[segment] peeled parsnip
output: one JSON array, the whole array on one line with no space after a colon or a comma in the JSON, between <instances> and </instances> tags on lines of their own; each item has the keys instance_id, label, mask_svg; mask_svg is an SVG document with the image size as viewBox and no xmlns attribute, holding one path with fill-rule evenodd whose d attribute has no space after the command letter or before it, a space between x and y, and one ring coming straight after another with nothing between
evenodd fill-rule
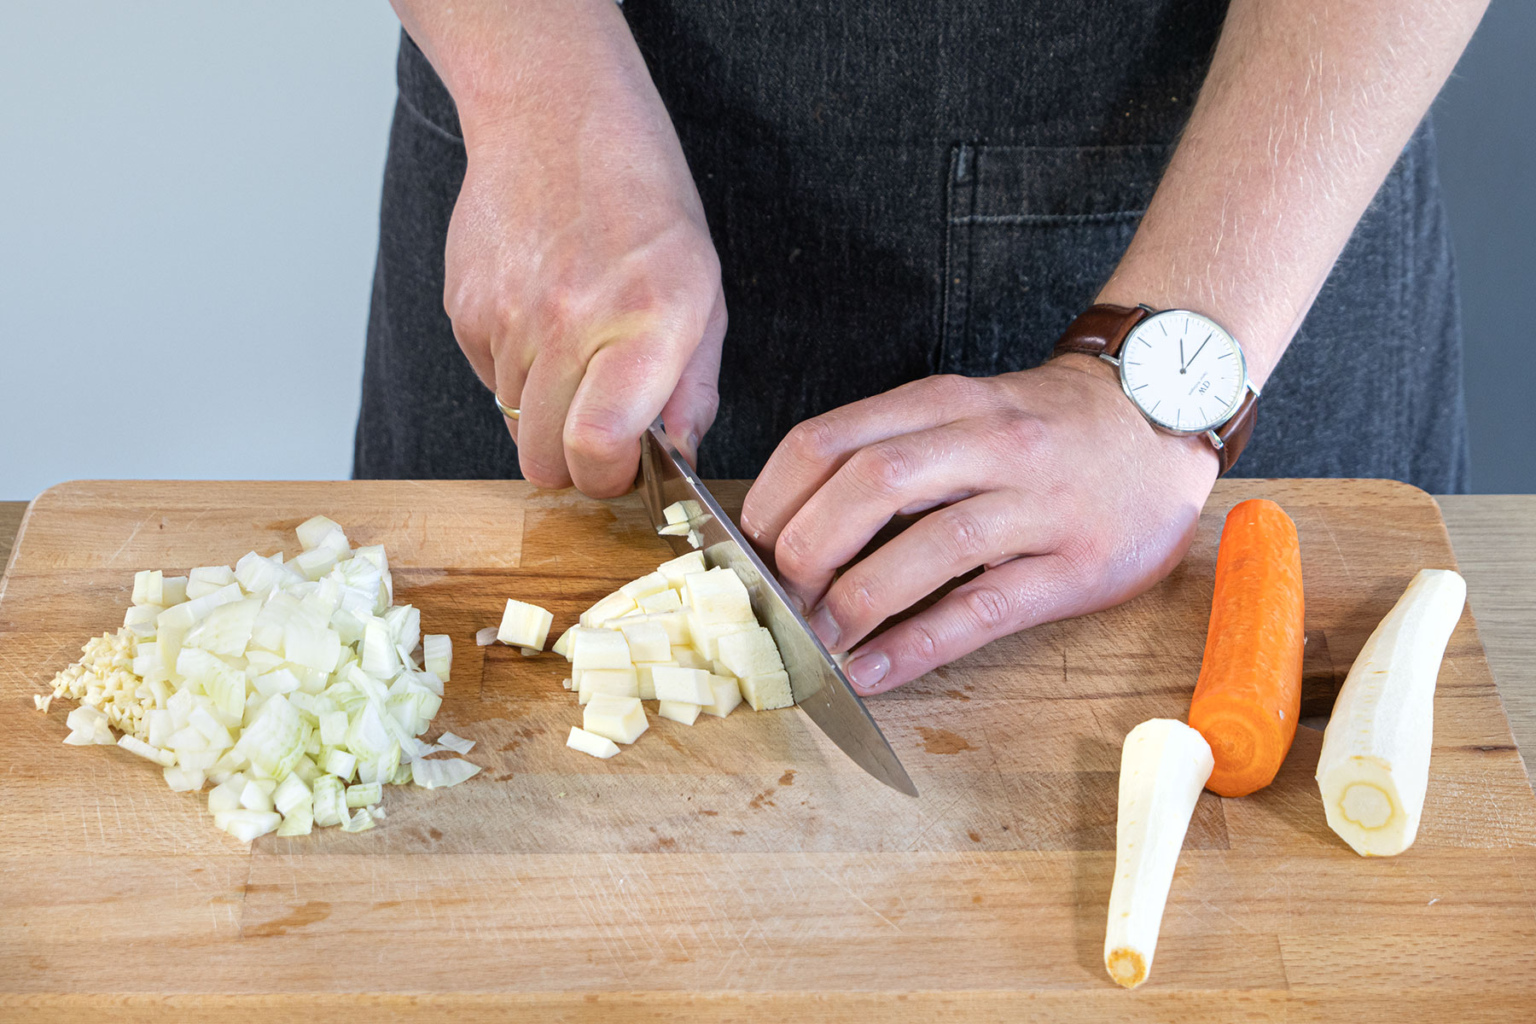
<instances>
[{"instance_id":1,"label":"peeled parsnip","mask_svg":"<svg viewBox=\"0 0 1536 1024\"><path fill-rule=\"evenodd\" d=\"M1330 827L1361 856L1391 856L1402 852L1414 843L1426 794L1433 730L1433 695L1444 650L1463 608L1466 591L1465 581L1454 570L1420 570L1389 614L1380 622L1358 655L1336 700L1325 734L1316 774Z\"/></svg>"},{"instance_id":2,"label":"peeled parsnip","mask_svg":"<svg viewBox=\"0 0 1536 1024\"><path fill-rule=\"evenodd\" d=\"M1199 795L1215 766L1210 747L1198 731L1176 720L1153 719L1136 726L1125 738L1119 783L1115 875L1110 898L1104 952L1106 969L1122 987L1133 988L1142 983L1150 973L1164 910L1179 853Z\"/></svg>"}]
</instances>

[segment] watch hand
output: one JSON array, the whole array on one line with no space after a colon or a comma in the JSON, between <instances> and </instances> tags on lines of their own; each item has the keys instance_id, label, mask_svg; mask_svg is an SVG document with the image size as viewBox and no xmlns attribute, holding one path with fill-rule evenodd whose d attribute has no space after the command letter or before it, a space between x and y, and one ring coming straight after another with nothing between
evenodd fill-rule
<instances>
[{"instance_id":1,"label":"watch hand","mask_svg":"<svg viewBox=\"0 0 1536 1024\"><path fill-rule=\"evenodd\" d=\"M1181 364L1180 371L1182 374L1188 364L1184 358L1184 340L1182 335L1179 340L1179 347Z\"/></svg>"},{"instance_id":2,"label":"watch hand","mask_svg":"<svg viewBox=\"0 0 1536 1024\"><path fill-rule=\"evenodd\" d=\"M1197 359L1200 353L1213 335L1209 333L1207 337L1202 343L1200 347L1196 351L1194 355L1190 358L1189 362L1192 362Z\"/></svg>"}]
</instances>

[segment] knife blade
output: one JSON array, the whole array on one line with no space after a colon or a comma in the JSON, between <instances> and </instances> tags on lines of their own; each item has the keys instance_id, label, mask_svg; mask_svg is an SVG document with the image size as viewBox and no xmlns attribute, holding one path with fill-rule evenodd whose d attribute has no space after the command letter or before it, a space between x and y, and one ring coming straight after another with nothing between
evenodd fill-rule
<instances>
[{"instance_id":1,"label":"knife blade","mask_svg":"<svg viewBox=\"0 0 1536 1024\"><path fill-rule=\"evenodd\" d=\"M709 568L724 566L734 571L746 586L755 615L772 632L789 676L793 700L843 752L873 777L904 794L917 797L916 788L885 737L833 659L789 599L781 585L666 436L659 418L642 438L641 470L637 484L653 524L659 528L667 525L663 509L677 502L695 502L698 510L688 521ZM687 536L664 536L680 555L695 549Z\"/></svg>"}]
</instances>

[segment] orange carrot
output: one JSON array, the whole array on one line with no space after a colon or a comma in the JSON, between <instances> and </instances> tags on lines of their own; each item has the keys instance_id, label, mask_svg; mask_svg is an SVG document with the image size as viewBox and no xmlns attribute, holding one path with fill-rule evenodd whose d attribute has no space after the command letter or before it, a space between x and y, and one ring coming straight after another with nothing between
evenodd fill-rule
<instances>
[{"instance_id":1,"label":"orange carrot","mask_svg":"<svg viewBox=\"0 0 1536 1024\"><path fill-rule=\"evenodd\" d=\"M1276 775L1294 739L1300 702L1304 636L1304 605L1298 536L1294 523L1277 503L1253 498L1235 505L1226 518L1219 547L1209 629L1201 670L1191 705L1189 725L1199 731L1210 745L1216 763L1206 788L1224 797L1244 796L1268 785Z\"/></svg>"}]
</instances>

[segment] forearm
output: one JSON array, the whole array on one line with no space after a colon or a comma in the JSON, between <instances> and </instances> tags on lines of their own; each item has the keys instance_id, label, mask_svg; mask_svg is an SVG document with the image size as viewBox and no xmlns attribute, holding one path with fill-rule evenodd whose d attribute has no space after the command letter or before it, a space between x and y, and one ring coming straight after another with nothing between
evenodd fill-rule
<instances>
[{"instance_id":1,"label":"forearm","mask_svg":"<svg viewBox=\"0 0 1536 1024\"><path fill-rule=\"evenodd\" d=\"M1476 26L1488 0L1352 0L1324 4L1311 0L1233 0L1204 86L1176 152L1136 235L1098 301L1194 309L1215 317L1244 344L1252 380L1261 385L1278 362L1366 207L1450 72Z\"/></svg>"},{"instance_id":2,"label":"forearm","mask_svg":"<svg viewBox=\"0 0 1536 1024\"><path fill-rule=\"evenodd\" d=\"M613 97L652 90L647 70L617 5L610 0L459 0L448 5L437 0L390 0L404 27L427 57L455 100L467 144L473 147L480 136L500 133L526 118L556 117L569 135L580 128L583 110L613 102Z\"/></svg>"}]
</instances>

